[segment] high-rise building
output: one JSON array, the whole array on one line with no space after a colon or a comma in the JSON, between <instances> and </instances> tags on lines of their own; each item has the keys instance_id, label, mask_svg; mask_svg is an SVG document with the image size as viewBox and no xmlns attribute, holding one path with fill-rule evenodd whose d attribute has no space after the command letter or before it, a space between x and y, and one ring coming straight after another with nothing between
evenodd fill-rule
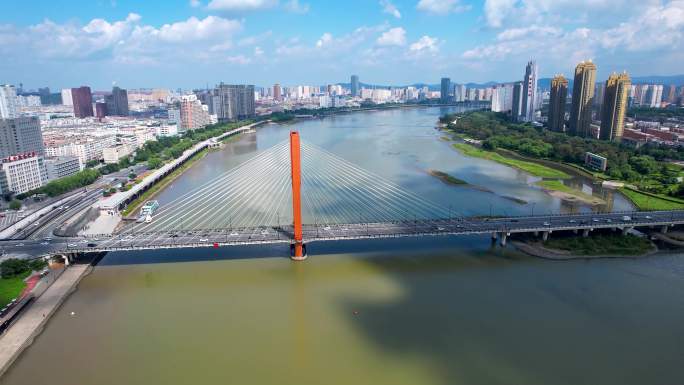
<instances>
[{"instance_id":1,"label":"high-rise building","mask_svg":"<svg viewBox=\"0 0 684 385\"><path fill-rule=\"evenodd\" d=\"M531 61L527 64L523 82L522 103L522 107L521 116L524 121L531 122L535 120L535 111L537 104L537 95L538 67L535 61Z\"/></svg>"},{"instance_id":2,"label":"high-rise building","mask_svg":"<svg viewBox=\"0 0 684 385\"><path fill-rule=\"evenodd\" d=\"M511 84L501 84L491 89L491 111L498 112L507 112L511 111L512 107L513 92L514 86Z\"/></svg>"},{"instance_id":3,"label":"high-rise building","mask_svg":"<svg viewBox=\"0 0 684 385\"><path fill-rule=\"evenodd\" d=\"M600 139L605 140L617 140L621 139L624 128L624 120L626 112L629 92L631 85L631 80L627 73L625 72L621 74L612 74L607 81L605 87L604 99L601 116Z\"/></svg>"},{"instance_id":4,"label":"high-rise building","mask_svg":"<svg viewBox=\"0 0 684 385\"><path fill-rule=\"evenodd\" d=\"M273 87L273 99L276 101L281 101L282 99L282 89L280 84L276 83Z\"/></svg>"},{"instance_id":5,"label":"high-rise building","mask_svg":"<svg viewBox=\"0 0 684 385\"><path fill-rule=\"evenodd\" d=\"M668 103L676 103L677 96L676 87L675 85L667 85L664 87L663 94L663 100Z\"/></svg>"},{"instance_id":6,"label":"high-rise building","mask_svg":"<svg viewBox=\"0 0 684 385\"><path fill-rule=\"evenodd\" d=\"M570 134L582 137L591 137L592 107L595 87L596 65L590 61L583 61L576 66L573 85L572 102L570 118L568 126Z\"/></svg>"},{"instance_id":7,"label":"high-rise building","mask_svg":"<svg viewBox=\"0 0 684 385\"><path fill-rule=\"evenodd\" d=\"M450 97L449 97L451 89L451 85L450 78L442 78L441 81L440 102L444 104L449 103L450 101Z\"/></svg>"},{"instance_id":8,"label":"high-rise building","mask_svg":"<svg viewBox=\"0 0 684 385\"><path fill-rule=\"evenodd\" d=\"M214 96L219 98L218 110L216 113L220 122L228 122L251 118L255 116L254 85L229 85L221 83L216 87Z\"/></svg>"},{"instance_id":9,"label":"high-rise building","mask_svg":"<svg viewBox=\"0 0 684 385\"><path fill-rule=\"evenodd\" d=\"M358 96L359 92L359 77L356 75L352 75L351 78L351 96L354 97Z\"/></svg>"},{"instance_id":10,"label":"high-rise building","mask_svg":"<svg viewBox=\"0 0 684 385\"><path fill-rule=\"evenodd\" d=\"M593 106L596 111L597 116L597 120L599 120L601 107L603 100L605 88L605 84L601 83L597 83L599 84L596 84L594 98Z\"/></svg>"},{"instance_id":11,"label":"high-rise building","mask_svg":"<svg viewBox=\"0 0 684 385\"><path fill-rule=\"evenodd\" d=\"M18 116L17 100L16 90L13 85L0 85L0 118L6 118L4 119L14 118Z\"/></svg>"},{"instance_id":12,"label":"high-rise building","mask_svg":"<svg viewBox=\"0 0 684 385\"><path fill-rule=\"evenodd\" d=\"M15 155L33 153L40 155L44 155L44 148L40 122L37 117L18 117L10 119L0 119L0 158L4 158Z\"/></svg>"},{"instance_id":13,"label":"high-rise building","mask_svg":"<svg viewBox=\"0 0 684 385\"><path fill-rule=\"evenodd\" d=\"M71 89L63 89L61 90L62 104L68 106L73 106L73 100L72 96Z\"/></svg>"},{"instance_id":14,"label":"high-rise building","mask_svg":"<svg viewBox=\"0 0 684 385\"><path fill-rule=\"evenodd\" d=\"M108 110L107 103L101 102L97 102L95 105L95 116L99 119L104 119L107 115Z\"/></svg>"},{"instance_id":15,"label":"high-rise building","mask_svg":"<svg viewBox=\"0 0 684 385\"><path fill-rule=\"evenodd\" d=\"M513 121L517 121L521 120L522 108L522 102L523 98L522 96L523 90L523 86L522 82L516 82L513 87L513 91L511 113L511 117Z\"/></svg>"},{"instance_id":16,"label":"high-rise building","mask_svg":"<svg viewBox=\"0 0 684 385\"><path fill-rule=\"evenodd\" d=\"M129 116L129 111L127 90L114 86L111 94L106 96L105 99L107 107L106 111L108 115L113 116Z\"/></svg>"},{"instance_id":17,"label":"high-rise building","mask_svg":"<svg viewBox=\"0 0 684 385\"><path fill-rule=\"evenodd\" d=\"M210 123L210 118L208 108L208 106L202 104L195 95L181 96L180 111L180 123L178 127L178 132L184 132L188 130L193 130L205 127Z\"/></svg>"},{"instance_id":18,"label":"high-rise building","mask_svg":"<svg viewBox=\"0 0 684 385\"><path fill-rule=\"evenodd\" d=\"M560 132L565 132L565 110L568 84L568 80L562 75L557 75L552 79L551 84L548 118L548 128L553 131Z\"/></svg>"},{"instance_id":19,"label":"high-rise building","mask_svg":"<svg viewBox=\"0 0 684 385\"><path fill-rule=\"evenodd\" d=\"M455 101L458 102L464 102L466 98L466 86L463 84L459 84L455 86L454 93Z\"/></svg>"},{"instance_id":20,"label":"high-rise building","mask_svg":"<svg viewBox=\"0 0 684 385\"><path fill-rule=\"evenodd\" d=\"M73 103L74 115L78 118L92 117L94 115L93 113L92 96L90 88L86 86L82 86L78 88L72 88L71 92Z\"/></svg>"}]
</instances>

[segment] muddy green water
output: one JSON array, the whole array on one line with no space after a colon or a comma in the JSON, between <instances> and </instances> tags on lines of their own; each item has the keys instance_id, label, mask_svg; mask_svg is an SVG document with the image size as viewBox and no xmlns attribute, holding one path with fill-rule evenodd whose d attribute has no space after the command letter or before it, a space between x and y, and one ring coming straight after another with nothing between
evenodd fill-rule
<instances>
[{"instance_id":1,"label":"muddy green water","mask_svg":"<svg viewBox=\"0 0 684 385\"><path fill-rule=\"evenodd\" d=\"M281 245L250 247L109 254L82 283L0 382L4 385L33 384L73 385L78 384L445 384L680 384L684 375L684 256L670 254L650 258L559 262L531 259L512 250L491 246L487 236L319 243L310 244L310 258L304 263L292 263ZM211 153L158 197L162 204L287 137L288 130L294 126L310 141L440 203L468 215L529 213L534 204L535 212L591 210L585 206L564 203L532 186L534 178L495 163L463 157L439 140L433 126L442 110L436 108L356 114L298 123L293 126L269 125L230 144L224 151ZM424 170L437 169L492 191L445 185ZM614 196L610 209L627 209L630 205L619 196ZM516 203L505 196L526 200L528 204Z\"/></svg>"}]
</instances>

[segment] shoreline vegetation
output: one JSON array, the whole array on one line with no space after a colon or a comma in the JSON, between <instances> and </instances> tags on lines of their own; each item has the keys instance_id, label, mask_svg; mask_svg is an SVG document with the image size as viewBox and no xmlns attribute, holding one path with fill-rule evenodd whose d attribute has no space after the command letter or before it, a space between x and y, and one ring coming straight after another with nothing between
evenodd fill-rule
<instances>
[{"instance_id":1,"label":"shoreline vegetation","mask_svg":"<svg viewBox=\"0 0 684 385\"><path fill-rule=\"evenodd\" d=\"M562 171L554 169L550 167L531 162L509 158L497 152L484 150L465 143L455 143L451 145L464 155L468 156L481 158L489 160L515 168L528 173L533 176L544 178L550 178L567 179L572 177L570 175Z\"/></svg>"},{"instance_id":2,"label":"shoreline vegetation","mask_svg":"<svg viewBox=\"0 0 684 385\"><path fill-rule=\"evenodd\" d=\"M572 236L551 237L545 242L529 236L522 236L512 242L515 247L522 252L532 256L547 259L560 260L583 259L616 258L631 258L647 256L658 251L658 247L648 239L629 234L625 235L617 234L599 234L586 237Z\"/></svg>"},{"instance_id":3,"label":"shoreline vegetation","mask_svg":"<svg viewBox=\"0 0 684 385\"><path fill-rule=\"evenodd\" d=\"M603 200L563 184L561 180L572 177L566 173L581 175L600 183L613 181L619 186L626 185L616 189L639 210L659 210L684 209L684 183L680 181L684 175L684 168L665 160L684 158L684 149L674 149L651 145L635 149L616 143L575 137L553 132L527 124L511 123L504 114L482 111L471 111L466 113L447 115L440 118L444 131L453 135L453 139L473 138L481 143L481 147L465 143L453 143L453 147L465 155L487 159L522 170L532 175L545 179L535 184L550 194L569 201L578 200L592 204L603 204ZM596 172L584 168L583 158L586 151L608 157L608 171ZM569 176L563 177L540 171L540 166Z\"/></svg>"},{"instance_id":4,"label":"shoreline vegetation","mask_svg":"<svg viewBox=\"0 0 684 385\"><path fill-rule=\"evenodd\" d=\"M466 185L470 185L467 182L458 178L454 177L448 173L436 170L431 169L427 171L431 176L435 177L441 181L446 184L453 185L459 185L463 186Z\"/></svg>"}]
</instances>

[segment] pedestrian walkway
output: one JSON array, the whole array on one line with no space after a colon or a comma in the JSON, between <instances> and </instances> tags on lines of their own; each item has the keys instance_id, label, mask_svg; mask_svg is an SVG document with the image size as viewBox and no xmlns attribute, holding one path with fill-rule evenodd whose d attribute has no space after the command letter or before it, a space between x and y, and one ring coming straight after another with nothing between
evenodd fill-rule
<instances>
[{"instance_id":1,"label":"pedestrian walkway","mask_svg":"<svg viewBox=\"0 0 684 385\"><path fill-rule=\"evenodd\" d=\"M0 375L1 377L21 353L25 349L31 344L33 340L41 331L51 316L59 307L82 278L90 269L91 265L72 265L36 300L30 305L20 317L0 338Z\"/></svg>"}]
</instances>

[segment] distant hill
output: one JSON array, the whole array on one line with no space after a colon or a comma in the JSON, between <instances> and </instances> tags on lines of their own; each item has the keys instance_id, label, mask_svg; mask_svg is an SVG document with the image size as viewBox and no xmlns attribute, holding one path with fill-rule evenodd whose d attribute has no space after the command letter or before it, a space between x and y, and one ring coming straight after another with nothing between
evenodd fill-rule
<instances>
[{"instance_id":1,"label":"distant hill","mask_svg":"<svg viewBox=\"0 0 684 385\"><path fill-rule=\"evenodd\" d=\"M678 86L684 86L684 75L672 75L668 76L644 76L632 77L632 84L672 84ZM365 83L360 83L360 87L371 88L405 87L412 86L417 88L421 88L426 86L431 90L436 91L440 90L440 84L417 83L405 85L395 85L391 86L387 85L377 85ZM466 83L467 88L485 88L504 83L511 83L515 81L501 82L490 81L483 83ZM551 78L540 78L538 81L538 87L543 90L547 90L550 89ZM350 83L336 83L346 88L350 88ZM569 89L572 89L573 83L573 78L568 79L569 84L568 85ZM606 81L602 78L601 82ZM456 84L460 83L452 83Z\"/></svg>"}]
</instances>

